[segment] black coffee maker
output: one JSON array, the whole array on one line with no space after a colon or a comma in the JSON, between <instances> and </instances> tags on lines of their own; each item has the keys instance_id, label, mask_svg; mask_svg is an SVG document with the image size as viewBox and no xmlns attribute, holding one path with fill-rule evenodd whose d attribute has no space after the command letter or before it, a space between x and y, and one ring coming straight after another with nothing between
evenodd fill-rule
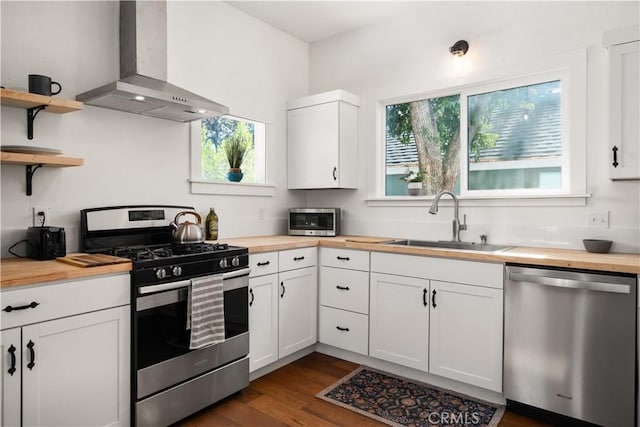
<instances>
[{"instance_id":1,"label":"black coffee maker","mask_svg":"<svg viewBox=\"0 0 640 427\"><path fill-rule=\"evenodd\" d=\"M27 238L31 251L30 258L41 260L50 260L59 257L64 257L66 254L66 241L64 228L52 226L45 226L41 227L29 227L27 231Z\"/></svg>"}]
</instances>

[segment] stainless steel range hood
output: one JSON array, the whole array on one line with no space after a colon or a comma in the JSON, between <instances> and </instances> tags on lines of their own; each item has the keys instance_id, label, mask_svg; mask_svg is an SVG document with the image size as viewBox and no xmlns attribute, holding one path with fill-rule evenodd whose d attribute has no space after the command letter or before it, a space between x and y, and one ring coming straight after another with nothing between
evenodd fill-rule
<instances>
[{"instance_id":1,"label":"stainless steel range hood","mask_svg":"<svg viewBox=\"0 0 640 427\"><path fill-rule=\"evenodd\" d=\"M187 122L213 116L228 114L227 107L195 94L167 82L167 14L165 1L120 1L120 80L77 95L76 99L90 105L182 122Z\"/></svg>"}]
</instances>

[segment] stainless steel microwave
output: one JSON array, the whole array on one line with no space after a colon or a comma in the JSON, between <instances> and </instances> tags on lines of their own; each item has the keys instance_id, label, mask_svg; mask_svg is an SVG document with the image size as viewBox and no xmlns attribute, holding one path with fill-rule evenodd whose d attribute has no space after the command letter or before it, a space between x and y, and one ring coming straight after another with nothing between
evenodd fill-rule
<instances>
[{"instance_id":1,"label":"stainless steel microwave","mask_svg":"<svg viewBox=\"0 0 640 427\"><path fill-rule=\"evenodd\" d=\"M288 235L307 236L334 236L339 235L340 231L341 208L292 208L289 210L288 229Z\"/></svg>"}]
</instances>

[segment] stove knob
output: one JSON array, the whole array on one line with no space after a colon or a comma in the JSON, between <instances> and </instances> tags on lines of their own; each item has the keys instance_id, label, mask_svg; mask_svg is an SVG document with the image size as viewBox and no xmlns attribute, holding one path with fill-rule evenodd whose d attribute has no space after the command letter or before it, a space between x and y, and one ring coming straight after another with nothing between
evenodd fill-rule
<instances>
[{"instance_id":1,"label":"stove knob","mask_svg":"<svg viewBox=\"0 0 640 427\"><path fill-rule=\"evenodd\" d=\"M232 258L232 266L236 267L239 266L240 262L239 257L236 256Z\"/></svg>"},{"instance_id":2,"label":"stove knob","mask_svg":"<svg viewBox=\"0 0 640 427\"><path fill-rule=\"evenodd\" d=\"M220 268L226 268L228 267L228 263L226 258L224 258L220 260L219 264Z\"/></svg>"},{"instance_id":3,"label":"stove knob","mask_svg":"<svg viewBox=\"0 0 640 427\"><path fill-rule=\"evenodd\" d=\"M182 268L179 266L174 266L172 269L173 276L180 276L182 273Z\"/></svg>"},{"instance_id":4,"label":"stove knob","mask_svg":"<svg viewBox=\"0 0 640 427\"><path fill-rule=\"evenodd\" d=\"M159 279L164 279L167 275L166 271L164 268L160 268L156 270L156 277Z\"/></svg>"}]
</instances>

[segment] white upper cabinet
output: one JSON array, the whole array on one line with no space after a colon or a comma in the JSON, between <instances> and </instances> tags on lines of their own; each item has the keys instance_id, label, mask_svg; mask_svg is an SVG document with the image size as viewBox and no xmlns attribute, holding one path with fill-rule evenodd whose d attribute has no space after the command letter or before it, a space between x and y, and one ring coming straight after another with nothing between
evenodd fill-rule
<instances>
[{"instance_id":1,"label":"white upper cabinet","mask_svg":"<svg viewBox=\"0 0 640 427\"><path fill-rule=\"evenodd\" d=\"M609 166L611 180L640 179L640 114L640 27L636 26L609 32L604 35L603 42L609 52L609 131L610 149Z\"/></svg>"},{"instance_id":2,"label":"white upper cabinet","mask_svg":"<svg viewBox=\"0 0 640 427\"><path fill-rule=\"evenodd\" d=\"M288 103L287 125L288 189L357 188L358 105L360 100L357 96L341 90L338 90L305 97Z\"/></svg>"}]
</instances>

